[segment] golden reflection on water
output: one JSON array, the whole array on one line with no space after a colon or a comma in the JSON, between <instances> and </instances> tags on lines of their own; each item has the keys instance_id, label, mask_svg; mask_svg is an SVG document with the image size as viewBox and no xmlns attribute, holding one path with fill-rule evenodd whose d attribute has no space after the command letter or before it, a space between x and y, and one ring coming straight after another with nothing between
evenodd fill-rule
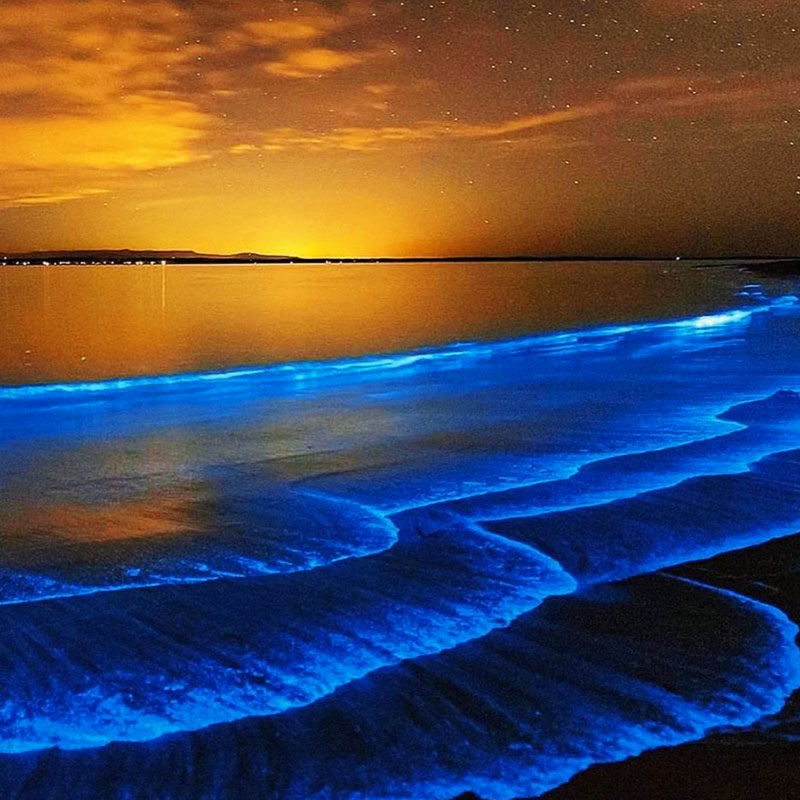
<instances>
[{"instance_id":1,"label":"golden reflection on water","mask_svg":"<svg viewBox=\"0 0 800 800\"><path fill-rule=\"evenodd\" d=\"M113 503L94 505L86 503L72 503L32 508L21 514L17 509L9 519L0 518L3 523L4 537L13 541L17 538L43 540L49 545L61 540L77 543L91 543L167 537L196 532L199 526L195 509L196 499L190 491L151 492L144 497Z\"/></svg>"},{"instance_id":2,"label":"golden reflection on water","mask_svg":"<svg viewBox=\"0 0 800 800\"><path fill-rule=\"evenodd\" d=\"M0 384L18 384L84 380L118 376L171 373L279 361L312 360L407 349L458 340L505 337L590 323L675 315L706 309L720 290L706 270L695 271L669 263L501 263L312 265L0 267Z\"/></svg>"}]
</instances>

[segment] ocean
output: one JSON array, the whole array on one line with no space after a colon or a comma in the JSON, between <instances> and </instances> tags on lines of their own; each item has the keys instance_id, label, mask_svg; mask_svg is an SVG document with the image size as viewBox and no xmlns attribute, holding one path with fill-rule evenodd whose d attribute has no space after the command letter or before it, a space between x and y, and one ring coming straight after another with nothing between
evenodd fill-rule
<instances>
[{"instance_id":1,"label":"ocean","mask_svg":"<svg viewBox=\"0 0 800 800\"><path fill-rule=\"evenodd\" d=\"M772 576L797 571L792 537L800 528L800 302L797 282L736 265L650 262L0 267L0 630L0 796L21 799L153 800L449 800L466 791L490 800L540 796L596 765L723 734L792 738L800 667L796 613L768 587L761 548L785 544ZM738 570L715 568L719 558L740 558Z\"/></svg>"}]
</instances>

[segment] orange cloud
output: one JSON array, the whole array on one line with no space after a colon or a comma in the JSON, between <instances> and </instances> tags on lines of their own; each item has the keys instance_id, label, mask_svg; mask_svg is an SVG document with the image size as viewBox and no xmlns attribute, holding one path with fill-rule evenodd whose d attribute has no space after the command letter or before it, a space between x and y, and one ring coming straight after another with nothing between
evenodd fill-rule
<instances>
[{"instance_id":1,"label":"orange cloud","mask_svg":"<svg viewBox=\"0 0 800 800\"><path fill-rule=\"evenodd\" d=\"M108 193L110 189L100 189L86 188L73 191L65 191L60 193L56 190L37 194L19 195L8 194L0 196L0 209L28 207L32 206L51 205L87 198Z\"/></svg>"},{"instance_id":2,"label":"orange cloud","mask_svg":"<svg viewBox=\"0 0 800 800\"><path fill-rule=\"evenodd\" d=\"M109 192L109 182L135 171L150 170L184 164L206 158L206 154L194 145L204 134L209 118L189 103L169 97L130 96L88 115L44 118L0 118L0 168L4 174L4 194L0 196L0 208L61 203Z\"/></svg>"},{"instance_id":3,"label":"orange cloud","mask_svg":"<svg viewBox=\"0 0 800 800\"><path fill-rule=\"evenodd\" d=\"M115 5L112 20L107 0L11 0L5 3L0 18L0 100L7 107L25 109L0 118L0 167L5 171L5 193L0 199L3 207L59 203L107 191L98 176L184 164L206 156L196 146L211 124L211 118L175 92L172 71L196 56L194 47L185 45L186 22L180 7L167 0L133 0Z\"/></svg>"},{"instance_id":4,"label":"orange cloud","mask_svg":"<svg viewBox=\"0 0 800 800\"><path fill-rule=\"evenodd\" d=\"M308 78L342 70L362 63L378 55L375 51L350 51L324 43L327 37L363 22L371 14L372 4L363 0L351 0L336 11L317 3L270 7L270 17L251 19L240 23L221 38L225 50L248 50L256 54L265 49L272 51L269 58L260 63L268 74L284 78Z\"/></svg>"},{"instance_id":5,"label":"orange cloud","mask_svg":"<svg viewBox=\"0 0 800 800\"><path fill-rule=\"evenodd\" d=\"M233 30L224 35L230 46L267 46L290 45L300 42L317 41L330 34L348 28L368 18L372 10L372 4L363 0L351 0L337 10L333 10L319 3L306 3L302 6L291 4L269 6L269 17L260 16L252 17L252 11L247 15L247 5L238 6L238 15L245 16L244 23L240 20ZM262 6L261 15L266 14L266 9Z\"/></svg>"},{"instance_id":6,"label":"orange cloud","mask_svg":"<svg viewBox=\"0 0 800 800\"><path fill-rule=\"evenodd\" d=\"M376 96L385 96L391 93L396 89L396 85L391 83L382 83L378 84L369 84L364 87L365 91Z\"/></svg>"},{"instance_id":7,"label":"orange cloud","mask_svg":"<svg viewBox=\"0 0 800 800\"><path fill-rule=\"evenodd\" d=\"M8 118L0 120L0 167L5 169L82 167L94 170L149 169L186 163L201 156L190 147L203 133L206 117L189 103L165 97L130 96L89 116L64 116L45 119Z\"/></svg>"},{"instance_id":8,"label":"orange cloud","mask_svg":"<svg viewBox=\"0 0 800 800\"><path fill-rule=\"evenodd\" d=\"M178 46L182 43L182 15L178 7L166 0L135 1L115 5L112 25L106 0L11 0L4 3L0 23L0 95L36 94L40 99L43 114L52 99L61 99L76 107L101 103L125 93L170 87L170 68L188 59L191 54Z\"/></svg>"},{"instance_id":9,"label":"orange cloud","mask_svg":"<svg viewBox=\"0 0 800 800\"><path fill-rule=\"evenodd\" d=\"M275 151L295 148L313 151L327 151L338 150L361 151L380 150L394 144L457 140L495 139L505 136L512 136L543 127L609 114L616 107L610 102L599 102L590 105L515 118L494 123L475 124L456 122L447 123L426 121L413 126L357 127L338 127L327 133L314 133L287 127L274 129L268 132L260 146L244 144L231 148L231 152L242 153L257 150Z\"/></svg>"},{"instance_id":10,"label":"orange cloud","mask_svg":"<svg viewBox=\"0 0 800 800\"><path fill-rule=\"evenodd\" d=\"M328 48L320 47L290 51L280 60L267 62L264 67L269 74L290 78L310 78L337 71L365 62L375 55L370 53L357 53L333 50Z\"/></svg>"},{"instance_id":11,"label":"orange cloud","mask_svg":"<svg viewBox=\"0 0 800 800\"><path fill-rule=\"evenodd\" d=\"M623 114L652 119L664 119L683 116L695 117L724 112L726 116L740 118L760 115L764 110L793 104L800 91L800 79L794 75L788 73L765 81L751 76L746 79L737 74L713 79L696 76L679 77L669 76L644 77L622 81L611 91L625 103Z\"/></svg>"},{"instance_id":12,"label":"orange cloud","mask_svg":"<svg viewBox=\"0 0 800 800\"><path fill-rule=\"evenodd\" d=\"M326 18L317 17L312 19L300 20L274 20L247 22L242 27L240 32L245 35L243 41L250 44L271 45L319 38L325 32L330 29Z\"/></svg>"}]
</instances>

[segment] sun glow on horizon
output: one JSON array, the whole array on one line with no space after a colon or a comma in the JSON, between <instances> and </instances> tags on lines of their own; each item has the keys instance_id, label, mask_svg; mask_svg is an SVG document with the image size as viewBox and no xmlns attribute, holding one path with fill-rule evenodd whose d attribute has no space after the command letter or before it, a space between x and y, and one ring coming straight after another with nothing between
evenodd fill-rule
<instances>
[{"instance_id":1,"label":"sun glow on horizon","mask_svg":"<svg viewBox=\"0 0 800 800\"><path fill-rule=\"evenodd\" d=\"M800 7L790 0L732 1L716 16L701 4L661 0L621 0L612 11L583 5L567 16L562 1L481 3L362 0L272 0L259 4L164 0L5 0L0 24L0 236L7 251L108 247L285 253L307 257L562 253L764 252L793 249L798 189L790 121L797 115L794 34L800 25Z\"/></svg>"}]
</instances>

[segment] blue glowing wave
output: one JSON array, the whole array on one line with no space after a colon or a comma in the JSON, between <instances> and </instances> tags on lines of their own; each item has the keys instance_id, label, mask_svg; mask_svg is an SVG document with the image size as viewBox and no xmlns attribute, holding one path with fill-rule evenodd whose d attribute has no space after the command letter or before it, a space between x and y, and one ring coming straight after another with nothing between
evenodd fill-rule
<instances>
[{"instance_id":1,"label":"blue glowing wave","mask_svg":"<svg viewBox=\"0 0 800 800\"><path fill-rule=\"evenodd\" d=\"M314 701L353 679L408 658L439 651L484 634L538 605L546 596L573 591L575 582L551 560L528 548L470 527L423 537L411 536L383 554L341 561L307 572L179 586L164 586L0 607L0 625L16 635L0 644L0 658L6 666L0 677L3 705L0 714L0 752L21 752L56 745L66 748L90 747L118 740L142 740L258 714L272 714ZM33 672L27 667L36 652L40 667Z\"/></svg>"},{"instance_id":2,"label":"blue glowing wave","mask_svg":"<svg viewBox=\"0 0 800 800\"><path fill-rule=\"evenodd\" d=\"M192 526L175 537L86 548L85 557L105 551L109 562L89 563L73 541L52 565L33 560L22 570L24 547L0 572L0 587L27 601L0 607L0 625L16 634L0 643L0 796L24 800L64 796L101 800L252 800L253 793L282 800L407 800L449 798L468 789L498 799L544 792L589 765L696 738L717 725L745 725L778 709L800 681L796 626L772 607L682 580L643 573L796 532L800 522L800 395L775 388L800 385L793 339L798 317L794 297L688 320L604 328L497 343L457 345L398 356L50 387L7 387L0 396L26 411L53 397L57 416L77 414L83 398L129 396L126 390L216 387L209 408L285 383L291 396L353 406L356 420L367 404L327 388L367 380L375 408L404 410L380 431L389 444L366 439L348 417L322 450L304 456L293 438L287 459L271 457L270 436L252 427L267 444L242 452L250 427L208 468L197 454L202 435L186 436L193 476L217 486L214 494L190 505ZM261 495L275 497L275 524L257 530ZM43 480L67 498L82 497L86 486ZM47 531L28 525L48 553L64 530ZM102 479L91 491L99 508L114 494ZM154 484L188 472L178 460ZM308 424L292 405L285 428ZM28 475L0 458L0 474ZM37 597L34 580L53 581ZM676 626L676 613L697 623Z\"/></svg>"},{"instance_id":3,"label":"blue glowing wave","mask_svg":"<svg viewBox=\"0 0 800 800\"><path fill-rule=\"evenodd\" d=\"M26 663L29 638L55 655L70 651L68 643L82 638L76 627L85 618L104 620L100 638L81 641L79 674L74 674L56 660L48 670L48 692L38 700L48 712L32 714L24 698L37 693L24 674L4 675L3 748L8 752L40 749L48 744L77 749L117 739L139 740L254 715L272 714L309 703L374 670L475 639L538 605L545 597L572 591L575 583L559 564L582 583L615 580L794 532L800 525L800 450L763 458L747 473L697 478L632 499L547 515L486 523L491 535L450 515L431 527L429 516L400 515L397 519L406 534L386 553L335 563L307 573L219 582L214 586L169 586L0 609L1 624L22 633L23 644L8 641L1 650L6 663ZM249 604L248 620L240 620L242 602ZM82 687L88 674L96 676L90 690ZM587 536L587 531L603 531L603 536Z\"/></svg>"},{"instance_id":4,"label":"blue glowing wave","mask_svg":"<svg viewBox=\"0 0 800 800\"><path fill-rule=\"evenodd\" d=\"M747 472L692 478L670 488L647 492L630 499L525 518L518 518L486 523L489 530L540 549L557 560L582 583L616 580L759 543L800 531L800 450L771 454L753 464ZM587 531L602 531L602 537L586 536Z\"/></svg>"},{"instance_id":5,"label":"blue glowing wave","mask_svg":"<svg viewBox=\"0 0 800 800\"><path fill-rule=\"evenodd\" d=\"M475 520L495 520L528 517L585 506L602 505L647 491L670 486L693 477L714 474L730 474L746 471L748 464L800 443L800 393L783 390L767 398L737 405L717 415L715 419L742 425L734 432L664 448L634 452L584 463L566 478L553 481L532 481L528 484L495 492L488 492L433 504L428 507L430 514L453 513Z\"/></svg>"},{"instance_id":6,"label":"blue glowing wave","mask_svg":"<svg viewBox=\"0 0 800 800\"><path fill-rule=\"evenodd\" d=\"M0 387L0 400L25 400L93 395L121 392L178 388L201 388L205 385L232 383L237 386L256 379L289 384L324 381L334 379L357 380L391 372L443 367L462 368L469 363L518 352L535 350L540 353L561 356L571 351L597 349L611 346L628 334L645 332L667 333L674 337L695 338L705 333L727 331L748 322L754 314L795 305L798 297L787 295L760 305L672 321L607 326L493 342L467 342L391 355L369 356L331 361L282 363L256 367L242 367L217 371L122 378L84 382L55 383Z\"/></svg>"},{"instance_id":7,"label":"blue glowing wave","mask_svg":"<svg viewBox=\"0 0 800 800\"><path fill-rule=\"evenodd\" d=\"M234 472L223 477L217 471L215 483L203 482L206 493L190 484L195 493L181 510L183 530L169 534L170 519L153 512L155 527L143 537L103 540L90 535L70 541L58 517L59 506L52 522L45 514L31 520L14 536L6 529L0 560L0 605L147 588L163 585L197 584L217 580L306 571L345 559L362 557L387 550L397 542L397 528L388 518L356 503L311 492L281 491ZM94 505L105 516L114 515L115 504ZM145 516L149 510L146 504L135 509L138 516ZM111 525L136 524L127 517L115 523L112 516ZM19 521L26 522L23 512L18 512ZM46 548L41 544L47 533Z\"/></svg>"},{"instance_id":8,"label":"blue glowing wave","mask_svg":"<svg viewBox=\"0 0 800 800\"><path fill-rule=\"evenodd\" d=\"M426 461L403 464L369 465L361 470L335 471L309 477L302 484L337 496L353 498L389 516L426 508L433 514L453 512L474 520L514 518L608 502L701 475L742 471L751 462L778 450L790 448L800 442L800 394L783 390L755 402L783 406L780 425L767 419L740 419L737 415L742 403L720 410L707 400L694 405L691 400L675 407L683 398L665 393L664 399L645 408L636 400L628 413L636 416L626 420L624 438L606 429L619 424L616 407L611 414L602 409L593 412L587 427L576 418L562 443L553 434L544 448L532 446L533 454L492 453L475 457L462 451L471 443L469 437L455 455L427 454ZM726 392L735 396L737 391L752 404L752 393L747 386ZM480 454L481 442L478 438L473 450ZM554 418L553 425L564 425L564 419ZM790 379L800 383L800 373ZM575 448L576 439L584 446Z\"/></svg>"},{"instance_id":9,"label":"blue glowing wave","mask_svg":"<svg viewBox=\"0 0 800 800\"><path fill-rule=\"evenodd\" d=\"M800 684L800 662L794 640L798 628L771 607L685 581L655 576L552 600L504 629L459 647L380 670L302 709L167 738L152 744L119 744L98 750L0 756L0 791L11 800L41 800L51 794L37 794L57 777L59 790L84 800L146 800L155 796L177 800L249 800L253 797L359 800L447 800L466 790L497 800L535 795L560 784L593 763L621 759L649 748L696 739L719 725L745 725L780 708L786 695ZM697 624L675 629L675 609L691 617Z\"/></svg>"},{"instance_id":10,"label":"blue glowing wave","mask_svg":"<svg viewBox=\"0 0 800 800\"><path fill-rule=\"evenodd\" d=\"M390 548L396 541L396 527L386 514L343 498L329 497L310 491L277 492L263 481L236 471L215 471L215 484L206 479L203 485L213 487L218 500L200 497L192 502L191 532L188 536L147 538L120 551L91 539L69 545L69 565L48 570L31 559L28 571L22 568L25 556L6 532L6 553L13 553L15 568L0 567L0 604L133 589L312 569L344 558L368 555ZM533 469L525 487L495 492L482 490L463 498L410 509L412 524L420 530L445 526L453 518L468 518L475 521L528 517L581 506L598 505L705 474L733 473L746 469L747 463L800 441L800 395L784 391L770 398L730 409L718 417L741 425L735 432L666 449L641 452L585 463L564 480L536 482ZM58 532L57 528L48 549L51 561L58 550ZM34 560L38 553L38 539L20 542L34 546ZM98 559L103 549L111 553ZM187 537L192 549L187 553Z\"/></svg>"}]
</instances>

